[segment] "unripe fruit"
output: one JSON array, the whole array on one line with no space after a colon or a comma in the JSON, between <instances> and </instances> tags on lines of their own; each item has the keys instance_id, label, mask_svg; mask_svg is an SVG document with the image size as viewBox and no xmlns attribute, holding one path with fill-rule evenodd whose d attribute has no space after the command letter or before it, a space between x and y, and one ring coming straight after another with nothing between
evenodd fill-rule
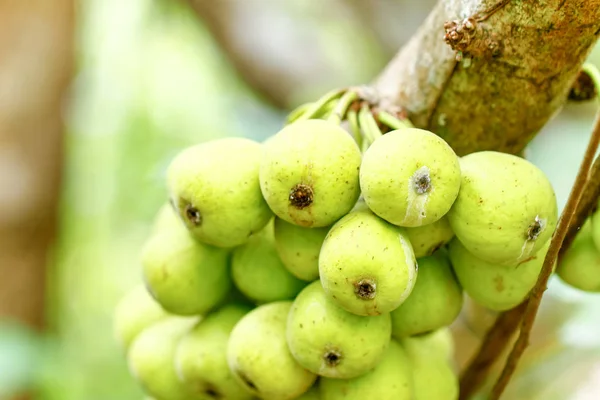
<instances>
[{"instance_id":1,"label":"unripe fruit","mask_svg":"<svg viewBox=\"0 0 600 400\"><path fill-rule=\"evenodd\" d=\"M357 201L360 191L358 175L361 159L361 154L357 145L349 134L339 126L324 120L311 119L296 122L286 126L263 145L265 149L260 166L260 184L263 195L270 207L277 216L288 222L305 227L322 227L329 226L349 211Z\"/></svg>"},{"instance_id":2,"label":"unripe fruit","mask_svg":"<svg viewBox=\"0 0 600 400\"><path fill-rule=\"evenodd\" d=\"M231 274L236 287L247 297L258 303L264 303L282 300L293 299L307 283L294 276L286 269L278 255L275 246L273 222L271 222L262 230L252 235L247 243L233 250L231 264Z\"/></svg>"},{"instance_id":3,"label":"unripe fruit","mask_svg":"<svg viewBox=\"0 0 600 400\"><path fill-rule=\"evenodd\" d=\"M305 228L285 221L276 217L274 222L275 230L275 245L278 253L283 263L289 272L298 278L307 281L312 281L319 278L319 272L318 261L321 247L330 227L316 228Z\"/></svg>"},{"instance_id":4,"label":"unripe fruit","mask_svg":"<svg viewBox=\"0 0 600 400\"><path fill-rule=\"evenodd\" d=\"M419 269L418 278L410 296L396 309L391 312L392 322L392 333L394 337L399 338L427 333L449 325L454 321L461 311L463 300L462 290L455 277L449 262L444 254L439 253L433 256L418 259Z\"/></svg>"},{"instance_id":5,"label":"unripe fruit","mask_svg":"<svg viewBox=\"0 0 600 400\"><path fill-rule=\"evenodd\" d=\"M228 254L225 250L200 243L191 236L188 231L182 228L164 232L153 236L147 242L142 251L142 263L144 280L151 294L165 310L171 313L181 315L194 315L206 313L225 299L231 287L231 281L228 268Z\"/></svg>"},{"instance_id":6,"label":"unripe fruit","mask_svg":"<svg viewBox=\"0 0 600 400\"><path fill-rule=\"evenodd\" d=\"M128 349L131 343L139 333L149 326L169 316L169 315L152 297L147 290L144 285L138 285L123 296L118 303L114 311L113 326L115 338L124 350Z\"/></svg>"},{"instance_id":7,"label":"unripe fruit","mask_svg":"<svg viewBox=\"0 0 600 400\"><path fill-rule=\"evenodd\" d=\"M391 322L389 314L370 317L362 317L345 311L330 300L323 290L319 281L315 281L307 286L295 299L287 323L287 342L290 350L296 360L305 368L319 375L333 378L350 379L368 372L380 362L391 340Z\"/></svg>"},{"instance_id":8,"label":"unripe fruit","mask_svg":"<svg viewBox=\"0 0 600 400\"><path fill-rule=\"evenodd\" d=\"M389 400L412 400L413 390L411 363L403 348L396 341L392 340L381 362L372 370L361 376L346 380L342 379L322 378L319 385L322 400L362 400L366 399Z\"/></svg>"},{"instance_id":9,"label":"unripe fruit","mask_svg":"<svg viewBox=\"0 0 600 400\"><path fill-rule=\"evenodd\" d=\"M320 400L322 399L319 391L319 387L318 382L316 384L311 387L308 391L296 399L297 400Z\"/></svg>"},{"instance_id":10,"label":"unripe fruit","mask_svg":"<svg viewBox=\"0 0 600 400\"><path fill-rule=\"evenodd\" d=\"M471 253L455 238L449 245L450 259L456 275L465 292L478 304L495 311L503 311L513 308L522 302L534 286L542 267L549 245L549 241L534 255L527 260L512 266L498 265L482 260Z\"/></svg>"},{"instance_id":11,"label":"unripe fruit","mask_svg":"<svg viewBox=\"0 0 600 400\"><path fill-rule=\"evenodd\" d=\"M287 400L295 399L310 389L316 379L316 375L301 367L291 355L286 342L286 322L292 302L283 301L266 304L258 307L247 314L237 323L231 332L227 348L227 354L228 364L235 378L247 389L261 398Z\"/></svg>"},{"instance_id":12,"label":"unripe fruit","mask_svg":"<svg viewBox=\"0 0 600 400\"><path fill-rule=\"evenodd\" d=\"M388 223L375 215L369 209L357 209L340 220L331 228L322 246L319 261L319 272L323 288L329 297L339 306L348 311L358 315L378 315L387 313L398 307L410 294L417 278L417 267L412 248L402 229Z\"/></svg>"},{"instance_id":13,"label":"unripe fruit","mask_svg":"<svg viewBox=\"0 0 600 400\"><path fill-rule=\"evenodd\" d=\"M150 326L140 333L132 343L127 355L129 368L133 376L142 387L143 391L147 394L158 399L183 400L205 400L206 398L200 394L191 391L180 382L177 376L173 360L179 339L198 321L198 317L169 317Z\"/></svg>"},{"instance_id":14,"label":"unripe fruit","mask_svg":"<svg viewBox=\"0 0 600 400\"><path fill-rule=\"evenodd\" d=\"M484 151L470 154L461 158L462 183L459 195L448 215L449 222L457 237L467 250L489 263L513 266L536 254L550 238L556 226L558 216L556 198L552 186L543 172L530 162L512 155L490 151Z\"/></svg>"},{"instance_id":15,"label":"unripe fruit","mask_svg":"<svg viewBox=\"0 0 600 400\"><path fill-rule=\"evenodd\" d=\"M391 223L399 226L412 227L430 224L442 218L450 209L458 194L461 182L461 173L458 158L452 149L443 139L429 131L413 128L390 131L376 140L364 154L360 170L360 184L363 196L370 209L377 215Z\"/></svg>"},{"instance_id":16,"label":"unripe fruit","mask_svg":"<svg viewBox=\"0 0 600 400\"><path fill-rule=\"evenodd\" d=\"M153 221L152 226L151 233L152 235L159 234L165 231L169 231L173 229L181 229L185 227L183 222L173 207L173 204L167 203L162 205L156 214Z\"/></svg>"},{"instance_id":17,"label":"unripe fruit","mask_svg":"<svg viewBox=\"0 0 600 400\"><path fill-rule=\"evenodd\" d=\"M185 224L195 236L205 243L220 247L232 247L245 243L250 234L263 228L273 215L261 194L258 173L262 150L261 144L245 138L231 137L203 143L185 149L175 157L168 169L168 184L171 200Z\"/></svg>"},{"instance_id":18,"label":"unripe fruit","mask_svg":"<svg viewBox=\"0 0 600 400\"><path fill-rule=\"evenodd\" d=\"M577 234L576 238L571 245L566 251L557 267L556 273L561 279L564 282L575 288L589 292L600 292L600 252L596 247L593 240L593 221L588 220Z\"/></svg>"},{"instance_id":19,"label":"unripe fruit","mask_svg":"<svg viewBox=\"0 0 600 400\"><path fill-rule=\"evenodd\" d=\"M426 347L430 347L435 354L438 354L444 358L447 362L452 363L454 362L454 354L455 348L453 335L449 327L444 327L428 334L418 335L418 340Z\"/></svg>"},{"instance_id":20,"label":"unripe fruit","mask_svg":"<svg viewBox=\"0 0 600 400\"><path fill-rule=\"evenodd\" d=\"M436 222L418 227L409 228L405 228L405 233L409 240L415 253L415 257L418 258L430 256L452 240L454 233L451 228L446 216Z\"/></svg>"},{"instance_id":21,"label":"unripe fruit","mask_svg":"<svg viewBox=\"0 0 600 400\"><path fill-rule=\"evenodd\" d=\"M413 396L411 400L457 400L459 393L459 383L458 378L445 354L435 347L429 346L429 340L419 337L403 338L400 343L405 350L411 362L413 381Z\"/></svg>"},{"instance_id":22,"label":"unripe fruit","mask_svg":"<svg viewBox=\"0 0 600 400\"><path fill-rule=\"evenodd\" d=\"M591 228L591 235L595 245L598 250L600 251L600 212L596 211L589 219L590 220L589 224L591 225L590 230Z\"/></svg>"},{"instance_id":23,"label":"unripe fruit","mask_svg":"<svg viewBox=\"0 0 600 400\"><path fill-rule=\"evenodd\" d=\"M210 313L185 335L180 340L175 356L175 365L180 380L189 388L199 393L204 393L208 398L215 399L242 400L254 398L233 376L228 367L226 354L228 340L232 329L241 318L250 311L249 307L236 304L230 304Z\"/></svg>"}]
</instances>

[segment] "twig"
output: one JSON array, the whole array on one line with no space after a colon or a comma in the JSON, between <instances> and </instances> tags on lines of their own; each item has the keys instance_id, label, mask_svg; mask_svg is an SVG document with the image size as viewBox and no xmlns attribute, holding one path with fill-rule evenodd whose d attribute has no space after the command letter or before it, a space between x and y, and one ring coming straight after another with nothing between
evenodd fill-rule
<instances>
[{"instance_id":1,"label":"twig","mask_svg":"<svg viewBox=\"0 0 600 400\"><path fill-rule=\"evenodd\" d=\"M577 175L576 179L551 240L550 246L543 263L542 270L527 302L522 321L519 336L508 358L500 377L493 388L489 400L495 400L499 399L516 368L518 363L528 344L531 332L547 283L555 265L559 252L577 210L578 205L590 175L590 169L600 142L600 112L598 112L593 132L589 142Z\"/></svg>"},{"instance_id":2,"label":"twig","mask_svg":"<svg viewBox=\"0 0 600 400\"><path fill-rule=\"evenodd\" d=\"M500 314L493 325L488 331L480 346L478 353L474 357L467 368L462 374L460 382L460 395L459 400L466 400L472 396L484 382L491 369L495 362L501 355L507 347L510 340L518 329L526 303L524 302L517 307Z\"/></svg>"}]
</instances>

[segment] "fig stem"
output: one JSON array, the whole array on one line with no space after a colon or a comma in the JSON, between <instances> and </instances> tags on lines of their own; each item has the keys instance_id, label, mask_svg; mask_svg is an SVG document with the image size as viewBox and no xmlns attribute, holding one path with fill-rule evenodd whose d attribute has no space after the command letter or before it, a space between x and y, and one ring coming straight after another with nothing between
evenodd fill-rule
<instances>
[{"instance_id":1,"label":"fig stem","mask_svg":"<svg viewBox=\"0 0 600 400\"><path fill-rule=\"evenodd\" d=\"M414 127L410 121L406 120L403 121L399 119L391 114L385 111L379 111L377 115L377 119L382 123L395 130L405 129Z\"/></svg>"},{"instance_id":2,"label":"fig stem","mask_svg":"<svg viewBox=\"0 0 600 400\"><path fill-rule=\"evenodd\" d=\"M336 89L327 93L320 98L315 102L311 104L303 114L299 116L296 120L297 121L307 120L316 117L320 113L327 107L328 103L337 99L343 96L347 89Z\"/></svg>"},{"instance_id":3,"label":"fig stem","mask_svg":"<svg viewBox=\"0 0 600 400\"><path fill-rule=\"evenodd\" d=\"M363 148L365 149L369 147L374 141L382 135L382 133L377 123L374 118L369 106L364 102L358 114L358 119L361 130L363 132L364 138ZM364 145L366 142L366 146Z\"/></svg>"},{"instance_id":4,"label":"fig stem","mask_svg":"<svg viewBox=\"0 0 600 400\"><path fill-rule=\"evenodd\" d=\"M363 140L360 130L360 126L359 125L357 112L354 110L349 110L347 114L347 119L349 124L350 130L355 140L359 147L362 148L362 144Z\"/></svg>"},{"instance_id":5,"label":"fig stem","mask_svg":"<svg viewBox=\"0 0 600 400\"><path fill-rule=\"evenodd\" d=\"M344 120L349 109L352 103L358 99L358 93L354 90L350 89L344 93L335 106L331 114L327 119L329 121L338 125Z\"/></svg>"},{"instance_id":6,"label":"fig stem","mask_svg":"<svg viewBox=\"0 0 600 400\"><path fill-rule=\"evenodd\" d=\"M312 105L314 103L310 102L307 102L309 103L305 103L298 106L290 112L286 118L285 126L286 125L288 125L292 123L297 121L301 116L305 114Z\"/></svg>"}]
</instances>

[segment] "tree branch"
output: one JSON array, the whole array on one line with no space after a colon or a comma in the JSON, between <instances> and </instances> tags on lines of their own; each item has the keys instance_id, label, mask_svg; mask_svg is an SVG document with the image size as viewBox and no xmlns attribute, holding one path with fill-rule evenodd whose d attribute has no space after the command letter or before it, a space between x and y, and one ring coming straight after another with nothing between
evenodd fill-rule
<instances>
[{"instance_id":1,"label":"tree branch","mask_svg":"<svg viewBox=\"0 0 600 400\"><path fill-rule=\"evenodd\" d=\"M564 103L581 66L600 35L600 0L545 0L533 2L511 1L484 21L476 23L474 32L466 45L462 63L456 61L456 54L443 40L445 23L484 14L505 0L441 0L414 37L396 56L376 80L374 84L385 101L407 110L411 120L416 126L432 130L448 141L460 156L474 151L490 149L518 154Z\"/></svg>"}]
</instances>

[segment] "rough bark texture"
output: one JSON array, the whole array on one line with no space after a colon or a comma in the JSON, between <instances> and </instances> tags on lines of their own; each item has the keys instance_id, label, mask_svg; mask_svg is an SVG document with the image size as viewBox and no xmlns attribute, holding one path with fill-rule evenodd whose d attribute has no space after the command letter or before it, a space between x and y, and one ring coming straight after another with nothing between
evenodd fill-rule
<instances>
[{"instance_id":1,"label":"rough bark texture","mask_svg":"<svg viewBox=\"0 0 600 400\"><path fill-rule=\"evenodd\" d=\"M460 155L480 150L491 149L518 154L547 121L554 115L564 102L581 66L600 34L600 0L582 0L510 1L484 21L475 23L475 29L462 62L456 61L456 53L443 41L444 23L484 14L501 0L441 0L420 29L376 80L375 85L385 100L404 108L415 125L432 130L447 140Z\"/></svg>"},{"instance_id":2,"label":"rough bark texture","mask_svg":"<svg viewBox=\"0 0 600 400\"><path fill-rule=\"evenodd\" d=\"M0 319L14 319L39 329L44 325L45 268L48 260L50 246L55 236L62 154L62 122L63 100L73 66L74 0L40 0L30 1L0 0Z\"/></svg>"}]
</instances>

